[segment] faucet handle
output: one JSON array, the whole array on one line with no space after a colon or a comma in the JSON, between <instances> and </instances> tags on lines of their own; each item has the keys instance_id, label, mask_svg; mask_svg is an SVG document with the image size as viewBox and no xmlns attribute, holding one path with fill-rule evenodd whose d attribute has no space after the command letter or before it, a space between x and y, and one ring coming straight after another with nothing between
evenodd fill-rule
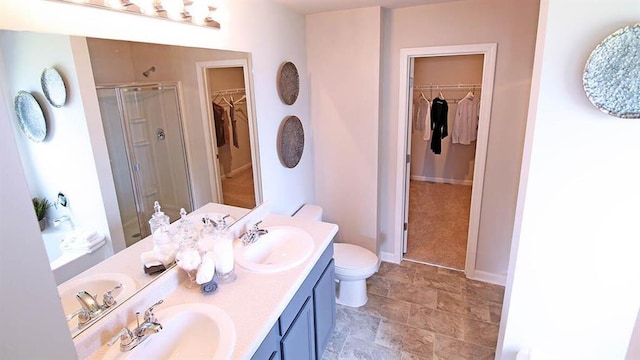
<instances>
[{"instance_id":1,"label":"faucet handle","mask_svg":"<svg viewBox=\"0 0 640 360\"><path fill-rule=\"evenodd\" d=\"M153 309L164 302L161 298L160 300L151 306L146 310L144 315L145 317L145 322L153 323L157 323L158 322L153 312Z\"/></svg>"},{"instance_id":2,"label":"faucet handle","mask_svg":"<svg viewBox=\"0 0 640 360\"><path fill-rule=\"evenodd\" d=\"M121 347L129 345L134 341L134 336L132 332L126 327L124 327L113 337L107 342L108 346L112 346L113 345L120 339L121 343L120 344Z\"/></svg>"},{"instance_id":3,"label":"faucet handle","mask_svg":"<svg viewBox=\"0 0 640 360\"><path fill-rule=\"evenodd\" d=\"M113 291L120 289L124 286L120 283L112 289L106 292L103 296L103 304L105 308L108 308L116 304L116 301L112 294Z\"/></svg>"},{"instance_id":4,"label":"faucet handle","mask_svg":"<svg viewBox=\"0 0 640 360\"><path fill-rule=\"evenodd\" d=\"M86 309L82 308L81 308L66 316L66 321L70 321L77 316L78 316L80 324L81 323L85 322L90 319L90 315L89 313Z\"/></svg>"}]
</instances>

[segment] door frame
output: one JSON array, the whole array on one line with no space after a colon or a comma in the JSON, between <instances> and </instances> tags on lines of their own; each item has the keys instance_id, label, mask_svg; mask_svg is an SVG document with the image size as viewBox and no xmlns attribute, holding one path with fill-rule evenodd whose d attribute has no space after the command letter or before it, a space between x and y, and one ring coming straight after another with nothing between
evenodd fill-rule
<instances>
[{"instance_id":1,"label":"door frame","mask_svg":"<svg viewBox=\"0 0 640 360\"><path fill-rule=\"evenodd\" d=\"M477 251L481 209L489 131L497 49L497 43L483 43L477 44L412 48L404 48L400 50L400 72L398 132L396 170L395 213L393 230L395 234L393 260L398 263L402 262L405 239L404 223L408 220L408 215L405 211L408 200L407 196L409 183L408 169L411 149L410 134L411 115L409 111L413 84L413 76L412 67L413 59L423 57L469 55L479 54L484 56L482 81L482 95L480 105L480 110L473 179L465 269L465 275L470 278L474 277Z\"/></svg>"},{"instance_id":2,"label":"door frame","mask_svg":"<svg viewBox=\"0 0 640 360\"><path fill-rule=\"evenodd\" d=\"M212 61L196 62L196 70L201 108L201 114L205 138L205 143L210 181L211 202L222 203L222 186L220 174L219 162L217 158L217 146L215 134L215 129L212 124L214 120L212 108L209 105L207 70L213 68L219 68L242 67L243 71L245 88L245 93L247 104L247 113L249 129L255 198L256 204L262 203L262 191L261 176L257 130L257 124L255 116L255 104L253 98L253 84L250 74L251 59L233 59L229 60L218 60ZM215 148L216 157L213 156Z\"/></svg>"}]
</instances>

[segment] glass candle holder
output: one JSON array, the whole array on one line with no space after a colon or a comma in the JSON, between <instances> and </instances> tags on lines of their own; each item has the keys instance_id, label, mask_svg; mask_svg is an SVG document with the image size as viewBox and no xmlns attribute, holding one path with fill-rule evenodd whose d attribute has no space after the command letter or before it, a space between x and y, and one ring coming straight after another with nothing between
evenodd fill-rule
<instances>
[{"instance_id":1,"label":"glass candle holder","mask_svg":"<svg viewBox=\"0 0 640 360\"><path fill-rule=\"evenodd\" d=\"M235 281L236 277L234 269L233 235L225 228L221 230L217 229L214 238L214 249L216 273L218 277L218 282L222 284Z\"/></svg>"}]
</instances>

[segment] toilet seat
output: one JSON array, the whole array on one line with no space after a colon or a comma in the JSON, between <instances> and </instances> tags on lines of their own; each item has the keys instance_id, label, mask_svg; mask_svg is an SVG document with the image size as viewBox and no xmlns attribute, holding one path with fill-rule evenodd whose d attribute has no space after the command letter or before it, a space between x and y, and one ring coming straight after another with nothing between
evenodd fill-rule
<instances>
[{"instance_id":1,"label":"toilet seat","mask_svg":"<svg viewBox=\"0 0 640 360\"><path fill-rule=\"evenodd\" d=\"M346 276L359 276L368 277L377 271L378 265L378 259L376 255L370 251L357 245L342 243L334 243L334 251L335 269L336 273Z\"/></svg>"}]
</instances>

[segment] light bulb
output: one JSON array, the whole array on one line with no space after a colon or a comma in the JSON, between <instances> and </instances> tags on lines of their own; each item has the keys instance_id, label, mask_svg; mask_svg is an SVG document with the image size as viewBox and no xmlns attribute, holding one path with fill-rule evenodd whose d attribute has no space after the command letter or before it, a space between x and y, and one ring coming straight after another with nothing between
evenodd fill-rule
<instances>
[{"instance_id":1,"label":"light bulb","mask_svg":"<svg viewBox=\"0 0 640 360\"><path fill-rule=\"evenodd\" d=\"M209 16L209 5L205 1L201 0L194 0L193 4L188 7L188 11L192 18L192 22L195 24L201 25L205 23L205 19Z\"/></svg>"},{"instance_id":2,"label":"light bulb","mask_svg":"<svg viewBox=\"0 0 640 360\"><path fill-rule=\"evenodd\" d=\"M175 20L182 20L182 13L184 5L183 0L161 0L162 7L166 12L168 17Z\"/></svg>"},{"instance_id":3,"label":"light bulb","mask_svg":"<svg viewBox=\"0 0 640 360\"><path fill-rule=\"evenodd\" d=\"M155 16L156 14L155 8L154 5L154 0L129 0L131 1L131 3L135 4L139 8L141 12L147 15Z\"/></svg>"},{"instance_id":4,"label":"light bulb","mask_svg":"<svg viewBox=\"0 0 640 360\"><path fill-rule=\"evenodd\" d=\"M114 9L118 9L118 10L123 8L122 2L119 0L104 0L105 7L106 6Z\"/></svg>"}]
</instances>

